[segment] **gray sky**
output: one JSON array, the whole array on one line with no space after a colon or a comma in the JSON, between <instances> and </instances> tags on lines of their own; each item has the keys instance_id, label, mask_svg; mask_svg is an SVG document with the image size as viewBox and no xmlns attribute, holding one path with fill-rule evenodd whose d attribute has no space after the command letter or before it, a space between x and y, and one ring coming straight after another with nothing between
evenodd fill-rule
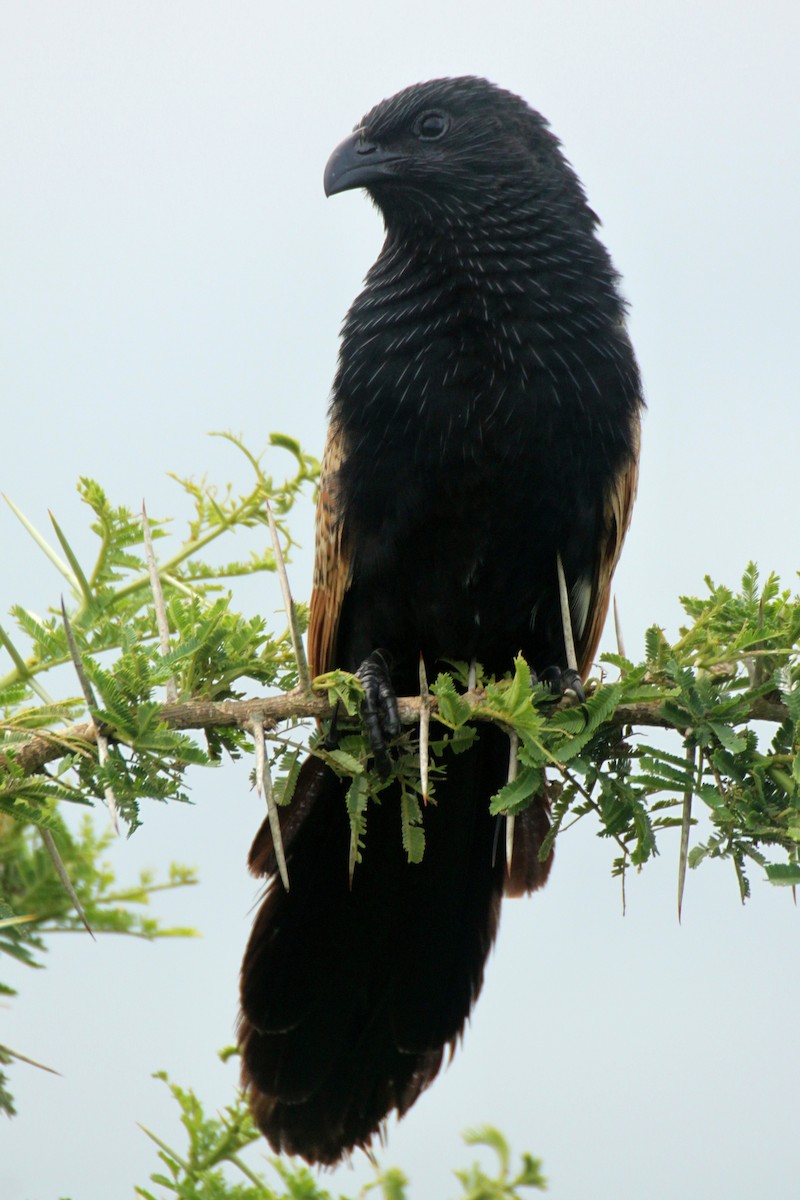
<instances>
[{"instance_id":1,"label":"gray sky","mask_svg":"<svg viewBox=\"0 0 800 1200\"><path fill-rule=\"evenodd\" d=\"M80 548L91 543L73 485L80 474L97 476L118 503L187 515L169 471L247 482L242 464L206 431L232 427L259 449L272 429L299 435L309 451L320 453L340 321L381 241L380 220L360 193L325 201L320 178L329 152L373 103L408 83L442 74L480 73L521 94L549 118L586 187L623 280L649 401L639 501L616 586L630 654L640 655L644 628L657 621L674 636L680 619L677 595L700 591L704 574L735 585L749 557L794 583L797 560L794 474L798 459L797 280L800 275L797 80L800 10L794 3L576 3L535 0L327 4L6 2L0 8L0 201L3 434L0 486L42 526L49 506ZM587 824L561 839L551 883L539 897L507 905L483 995L455 1062L390 1136L381 1161L404 1165L418 1200L456 1195L448 1172L470 1159L458 1131L489 1120L506 1130L515 1148L542 1155L556 1200L788 1196L796 1186L796 1011L799 919L788 896L754 880L754 899L741 910L732 868L711 864L689 878L682 928L675 919L676 839L663 838L661 858L630 882L624 920L608 848ZM47 971L14 973L21 995L3 1013L1 1040L61 1070L63 1079L15 1068L20 1118L0 1130L0 1194L12 1200L100 1200L129 1194L158 1164L137 1120L181 1146L174 1110L150 1072L162 1068L214 1105L227 1102L235 1070L216 1064L212 1050L232 1040L238 967L256 892L243 864L262 811L241 767L193 777L196 807L148 810L143 829L113 852L121 880L175 858L199 865L203 885L158 904L166 920L200 927L203 940L152 945L70 937L53 944ZM8 511L0 511L0 610L17 600L39 611L58 598L60 582ZM311 513L307 505L294 524L304 548L291 570L298 595L310 589ZM248 612L278 607L271 584L236 591ZM367 1172L361 1158L335 1182L353 1193Z\"/></svg>"}]
</instances>

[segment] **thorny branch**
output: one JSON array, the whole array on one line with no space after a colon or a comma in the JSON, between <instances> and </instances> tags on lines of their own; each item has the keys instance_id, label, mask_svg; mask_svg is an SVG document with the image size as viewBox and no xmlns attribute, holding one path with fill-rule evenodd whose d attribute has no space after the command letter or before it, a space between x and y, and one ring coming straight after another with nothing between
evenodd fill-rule
<instances>
[{"instance_id":1,"label":"thorny branch","mask_svg":"<svg viewBox=\"0 0 800 1200\"><path fill-rule=\"evenodd\" d=\"M284 694L238 701L215 702L203 700L163 705L158 717L172 729L182 730L245 726L255 718L263 720L265 728L272 728L283 721L309 719L323 720L332 717L334 708L326 694L308 694L299 688ZM91 723L79 723L50 735L37 734L17 752L16 761L26 775L37 773L48 763L57 760L77 745L92 746L97 742L97 731ZM664 715L662 702L657 701L620 704L608 720L616 727L635 726L674 728L673 720ZM753 700L747 719L780 723L788 717L785 704L761 697ZM398 698L398 710L402 724L419 724L422 704L419 696ZM487 713L482 689L465 693L463 698L471 709L471 718L475 720L492 720L491 714ZM438 709L437 698L430 696L431 713L435 715ZM570 707L576 702L570 698L564 698L557 707Z\"/></svg>"}]
</instances>

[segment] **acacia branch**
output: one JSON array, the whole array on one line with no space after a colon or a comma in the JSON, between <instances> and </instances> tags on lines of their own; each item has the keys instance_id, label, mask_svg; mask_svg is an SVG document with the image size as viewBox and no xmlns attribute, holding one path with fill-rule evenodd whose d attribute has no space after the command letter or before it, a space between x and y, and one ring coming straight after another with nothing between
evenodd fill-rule
<instances>
[{"instance_id":1,"label":"acacia branch","mask_svg":"<svg viewBox=\"0 0 800 1200\"><path fill-rule=\"evenodd\" d=\"M284 694L238 701L216 702L202 699L163 705L158 718L174 730L246 727L254 718L262 721L267 730L294 718L323 720L333 715L333 707L326 693L309 693L296 689ZM93 723L80 723L51 734L36 734L16 752L16 763L26 775L38 773L46 765L81 747L87 748L97 745L97 731ZM675 722L666 716L660 701L620 704L607 722L615 727L636 726L675 728ZM752 700L746 719L781 723L788 718L788 710L783 703L759 697ZM422 704L419 696L397 698L398 710L402 724L419 724ZM494 720L494 714L487 710L483 690L474 690L462 696L471 709L471 720ZM433 716L438 710L438 701L430 696L430 711ZM575 703L566 697L558 706L566 707ZM6 765L0 755L0 767Z\"/></svg>"}]
</instances>

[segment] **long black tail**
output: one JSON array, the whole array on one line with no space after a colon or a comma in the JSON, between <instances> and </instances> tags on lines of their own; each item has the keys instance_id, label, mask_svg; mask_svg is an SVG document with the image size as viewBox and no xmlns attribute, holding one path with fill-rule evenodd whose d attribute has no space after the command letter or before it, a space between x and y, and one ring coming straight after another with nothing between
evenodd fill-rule
<instances>
[{"instance_id":1,"label":"long black tail","mask_svg":"<svg viewBox=\"0 0 800 1200\"><path fill-rule=\"evenodd\" d=\"M446 1046L456 1041L481 987L485 962L496 933L502 890L528 891L544 882L549 864L538 863L537 852L548 823L544 804L533 807L517 829L511 886L506 878L504 836L496 837L496 819L489 816L488 798L504 783L508 762L508 740L499 730L487 727L467 752L449 757L446 779L437 784L436 801L424 810L425 854L421 864L408 864L401 840L399 796L390 788L368 810L365 852L348 886L349 827L343 795L346 785L314 757L304 763L284 834L291 891L273 881L256 918L242 966L240 1041L243 1057L243 1079L256 1121L275 1151L299 1154L311 1162L332 1163L354 1147L365 1145L392 1109L402 1115L438 1073ZM250 867L259 876L275 872L272 844L266 821L251 850Z\"/></svg>"}]
</instances>

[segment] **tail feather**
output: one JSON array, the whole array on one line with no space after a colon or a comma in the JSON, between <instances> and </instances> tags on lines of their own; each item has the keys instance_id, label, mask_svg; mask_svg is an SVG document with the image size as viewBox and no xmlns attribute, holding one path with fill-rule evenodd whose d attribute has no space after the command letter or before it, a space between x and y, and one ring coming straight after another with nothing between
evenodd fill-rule
<instances>
[{"instance_id":1,"label":"tail feather","mask_svg":"<svg viewBox=\"0 0 800 1200\"><path fill-rule=\"evenodd\" d=\"M391 1110L403 1114L438 1073L446 1046L457 1040L481 987L485 962L495 936L505 879L504 854L493 856L494 820L488 813L488 797L503 784L508 742L499 730L486 728L468 752L452 757L433 803L424 810L426 849L421 864L408 864L402 847L398 792L388 788L368 811L365 852L350 886L348 868L349 828L344 801L345 784L313 757L303 765L294 801L283 829L291 891L271 882L256 918L242 967L240 1037L244 1080L256 1121L275 1150L298 1154L313 1162L331 1163L356 1146L365 1146ZM254 843L250 863L256 873L275 871L267 822ZM540 828L532 821L519 857L529 857ZM520 862L514 877L519 886L537 873Z\"/></svg>"},{"instance_id":2,"label":"tail feather","mask_svg":"<svg viewBox=\"0 0 800 1200\"><path fill-rule=\"evenodd\" d=\"M548 878L554 857L552 848L543 861L539 857L540 849L550 829L549 810L549 800L546 791L544 796L536 799L530 806L515 818L513 848L510 867L507 872L503 893L508 897L513 898L528 894L544 886Z\"/></svg>"}]
</instances>

